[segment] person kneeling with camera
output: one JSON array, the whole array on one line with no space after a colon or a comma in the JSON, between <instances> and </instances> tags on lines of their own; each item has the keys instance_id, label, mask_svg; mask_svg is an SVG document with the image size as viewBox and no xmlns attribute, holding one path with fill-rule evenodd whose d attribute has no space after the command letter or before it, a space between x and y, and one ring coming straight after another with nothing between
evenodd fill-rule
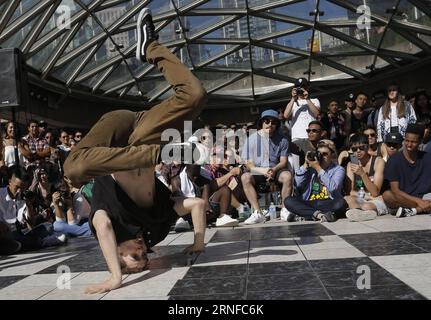
<instances>
[{"instance_id":1,"label":"person kneeling with camera","mask_svg":"<svg viewBox=\"0 0 431 320\"><path fill-rule=\"evenodd\" d=\"M8 240L9 246L13 244L16 248L8 253L14 253L21 250L32 250L47 247L61 245L65 243L66 237L64 234L55 234L52 225L50 222L40 223L41 219L34 209L34 203L35 197L34 193L27 189L28 185L31 180L31 175L22 167L14 165L8 168L8 175L9 177L8 186L0 189L0 238Z\"/></svg>"},{"instance_id":2,"label":"person kneeling with camera","mask_svg":"<svg viewBox=\"0 0 431 320\"><path fill-rule=\"evenodd\" d=\"M346 204L342 193L345 171L342 167L335 163L336 155L335 147L332 141L329 140L319 141L317 151L307 152L305 162L301 167L296 170L295 179L295 192L296 196L288 197L283 201L289 213L285 220L294 222L296 214L308 220L314 220L324 222L332 222L345 214Z\"/></svg>"}]
</instances>

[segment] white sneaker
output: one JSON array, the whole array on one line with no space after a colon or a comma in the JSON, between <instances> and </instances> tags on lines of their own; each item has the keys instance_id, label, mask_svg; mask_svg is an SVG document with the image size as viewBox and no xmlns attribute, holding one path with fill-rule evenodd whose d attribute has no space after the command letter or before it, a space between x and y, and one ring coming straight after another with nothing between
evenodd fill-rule
<instances>
[{"instance_id":1,"label":"white sneaker","mask_svg":"<svg viewBox=\"0 0 431 320\"><path fill-rule=\"evenodd\" d=\"M251 225L251 224L255 224L265 222L265 217L262 213L255 210L251 216L246 220L245 219L244 224Z\"/></svg>"},{"instance_id":2,"label":"white sneaker","mask_svg":"<svg viewBox=\"0 0 431 320\"><path fill-rule=\"evenodd\" d=\"M285 208L282 208L280 212L280 219L283 221L291 222L295 220L295 214L291 212Z\"/></svg>"},{"instance_id":3,"label":"white sneaker","mask_svg":"<svg viewBox=\"0 0 431 320\"><path fill-rule=\"evenodd\" d=\"M60 236L57 236L57 239L63 243L65 243L67 240L67 238L65 234L61 234Z\"/></svg>"},{"instance_id":4,"label":"white sneaker","mask_svg":"<svg viewBox=\"0 0 431 320\"><path fill-rule=\"evenodd\" d=\"M221 218L217 218L216 223L216 227L231 227L238 226L239 222L237 219L234 219L229 216L230 215L224 214Z\"/></svg>"},{"instance_id":5,"label":"white sneaker","mask_svg":"<svg viewBox=\"0 0 431 320\"><path fill-rule=\"evenodd\" d=\"M413 216L417 214L417 212L415 208L406 208L400 207L397 211L396 216L397 218L408 217Z\"/></svg>"},{"instance_id":6,"label":"white sneaker","mask_svg":"<svg viewBox=\"0 0 431 320\"><path fill-rule=\"evenodd\" d=\"M372 220L376 219L377 215L377 213L373 210L372 210L351 209L346 212L346 216L350 221L354 222L358 222Z\"/></svg>"},{"instance_id":7,"label":"white sneaker","mask_svg":"<svg viewBox=\"0 0 431 320\"><path fill-rule=\"evenodd\" d=\"M191 227L188 221L184 220L183 218L179 218L176 222L174 229L175 232L180 233L178 232L183 232L191 230Z\"/></svg>"}]
</instances>

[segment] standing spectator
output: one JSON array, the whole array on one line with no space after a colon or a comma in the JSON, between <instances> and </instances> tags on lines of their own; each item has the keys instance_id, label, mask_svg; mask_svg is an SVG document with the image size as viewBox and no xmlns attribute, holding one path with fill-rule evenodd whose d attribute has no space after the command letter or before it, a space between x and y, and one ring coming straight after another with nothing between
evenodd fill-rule
<instances>
[{"instance_id":1,"label":"standing spectator","mask_svg":"<svg viewBox=\"0 0 431 320\"><path fill-rule=\"evenodd\" d=\"M310 99L309 92L310 85L306 78L299 78L295 83L295 85L291 92L292 98L286 107L284 114L284 119L290 120L291 132L291 137L292 141L299 139L306 139L307 135L306 131L308 123L316 120L320 112L320 101L317 99ZM277 114L277 120L278 118L278 112Z\"/></svg>"},{"instance_id":2,"label":"standing spectator","mask_svg":"<svg viewBox=\"0 0 431 320\"><path fill-rule=\"evenodd\" d=\"M339 110L339 103L335 100L331 100L328 106L328 112L322 116L321 121L324 127L327 131L327 138L331 140L335 143L337 150L342 148L344 146L346 138L346 120L345 116Z\"/></svg>"},{"instance_id":3,"label":"standing spectator","mask_svg":"<svg viewBox=\"0 0 431 320\"><path fill-rule=\"evenodd\" d=\"M48 125L47 124L44 120L40 120L38 124L38 131L39 135L43 136L47 130Z\"/></svg>"},{"instance_id":4,"label":"standing spectator","mask_svg":"<svg viewBox=\"0 0 431 320\"><path fill-rule=\"evenodd\" d=\"M28 147L25 142L20 139L16 139L16 143L14 140L15 130L15 124L12 122L7 122L5 129L5 134L3 138L3 153L2 151L4 165L8 167L16 164L15 155L15 144L18 148L18 152L19 164L24 165L25 157L24 159L24 154L30 155Z\"/></svg>"},{"instance_id":5,"label":"standing spectator","mask_svg":"<svg viewBox=\"0 0 431 320\"><path fill-rule=\"evenodd\" d=\"M26 155L25 153L26 160L25 162L26 168L30 168L32 172L39 164L43 164L45 158L50 156L50 148L47 142L44 138L39 138L39 134L38 125L36 121L30 120L28 124L28 134L23 138L29 146L30 154Z\"/></svg>"},{"instance_id":6,"label":"standing spectator","mask_svg":"<svg viewBox=\"0 0 431 320\"><path fill-rule=\"evenodd\" d=\"M265 218L260 207L256 190L260 190L265 191L270 181L281 184L281 195L283 199L291 195L292 187L292 175L288 168L288 140L277 132L280 124L277 111L273 110L267 110L262 112L259 124L260 130L248 137L242 150L241 159L246 165L250 172L244 173L241 177L243 188L249 202L254 210L252 214L244 223L247 224L252 224L264 222ZM286 212L284 206L281 211Z\"/></svg>"},{"instance_id":7,"label":"standing spectator","mask_svg":"<svg viewBox=\"0 0 431 320\"><path fill-rule=\"evenodd\" d=\"M349 209L346 213L347 218L352 221L363 221L375 219L379 215L387 214L388 210L381 196L381 190L384 179L384 170L385 162L380 156L371 156L368 151L369 145L368 146L369 139L366 135L358 134L351 138L351 150L355 153L357 161L356 163L349 162L347 166L346 191L347 195L345 199L349 205ZM358 191L363 187L366 194L364 199L357 199Z\"/></svg>"},{"instance_id":8,"label":"standing spectator","mask_svg":"<svg viewBox=\"0 0 431 320\"><path fill-rule=\"evenodd\" d=\"M69 135L65 130L61 130L63 131L60 131L60 144L57 146L59 153L60 164L61 168L62 168L65 161L71 150L70 145L70 140Z\"/></svg>"},{"instance_id":9,"label":"standing spectator","mask_svg":"<svg viewBox=\"0 0 431 320\"><path fill-rule=\"evenodd\" d=\"M387 90L387 98L384 104L381 108L378 115L377 133L378 137L378 142L384 141L386 136L388 133L399 132L404 138L408 124L416 122L416 114L410 103L406 102L400 92L398 85L390 85Z\"/></svg>"},{"instance_id":10,"label":"standing spectator","mask_svg":"<svg viewBox=\"0 0 431 320\"><path fill-rule=\"evenodd\" d=\"M342 191L345 174L345 170L333 161L336 156L335 145L330 143L319 143L317 152L307 152L306 159L304 165L297 169L295 176L296 196L287 197L284 201L285 206L289 212L288 216L282 219L288 221L294 221L296 215L309 219L325 222L333 222L338 217L344 216L346 205Z\"/></svg>"},{"instance_id":11,"label":"standing spectator","mask_svg":"<svg viewBox=\"0 0 431 320\"><path fill-rule=\"evenodd\" d=\"M418 92L415 96L415 110L417 118L417 121L423 121L425 117L426 118L431 118L431 113L430 98L425 91L420 91L422 92Z\"/></svg>"},{"instance_id":12,"label":"standing spectator","mask_svg":"<svg viewBox=\"0 0 431 320\"><path fill-rule=\"evenodd\" d=\"M423 131L420 126L413 124L409 124L406 129L405 134L404 146L403 150L390 157L385 168L385 177L390 183L390 189L383 194L383 198L388 207L392 209L397 209L396 214L397 217L404 217L416 215L418 213L431 213L431 154L419 150L419 146L423 135Z\"/></svg>"},{"instance_id":13,"label":"standing spectator","mask_svg":"<svg viewBox=\"0 0 431 320\"><path fill-rule=\"evenodd\" d=\"M368 116L372 110L366 108L368 101L368 96L365 92L361 92L356 95L355 102L355 107L351 115L351 120L350 133L355 133L362 132L366 128L367 124Z\"/></svg>"},{"instance_id":14,"label":"standing spectator","mask_svg":"<svg viewBox=\"0 0 431 320\"><path fill-rule=\"evenodd\" d=\"M83 135L82 131L78 131L80 130L76 131L75 132L73 139L74 139L76 143L79 143L81 140L83 136Z\"/></svg>"}]
</instances>

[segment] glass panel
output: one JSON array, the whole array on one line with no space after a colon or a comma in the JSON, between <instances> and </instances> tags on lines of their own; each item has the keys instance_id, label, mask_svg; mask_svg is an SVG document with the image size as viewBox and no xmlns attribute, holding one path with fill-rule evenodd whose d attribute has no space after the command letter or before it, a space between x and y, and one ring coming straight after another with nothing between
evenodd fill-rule
<instances>
[{"instance_id":1,"label":"glass panel","mask_svg":"<svg viewBox=\"0 0 431 320\"><path fill-rule=\"evenodd\" d=\"M159 32L159 42L162 43L166 43L171 41L178 40L182 38L182 35L180 26L179 22L177 18L176 18L161 30Z\"/></svg>"},{"instance_id":2,"label":"glass panel","mask_svg":"<svg viewBox=\"0 0 431 320\"><path fill-rule=\"evenodd\" d=\"M255 94L264 94L282 89L287 87L291 85L291 84L284 81L282 81L258 75L253 75L254 78Z\"/></svg>"},{"instance_id":3,"label":"glass panel","mask_svg":"<svg viewBox=\"0 0 431 320\"><path fill-rule=\"evenodd\" d=\"M52 15L50 19L45 26L39 38L41 38L45 35L52 30L57 27L57 19L63 14L61 10L58 10L58 13L56 12ZM70 14L72 18L77 12L82 10L82 8L78 5L73 2L75 1L69 0L62 0L59 6L67 6L71 9Z\"/></svg>"},{"instance_id":4,"label":"glass panel","mask_svg":"<svg viewBox=\"0 0 431 320\"><path fill-rule=\"evenodd\" d=\"M111 74L104 82L100 88L104 91L116 86L122 83L129 81L131 78L130 72L128 70L124 62L122 62Z\"/></svg>"},{"instance_id":5,"label":"glass panel","mask_svg":"<svg viewBox=\"0 0 431 320\"><path fill-rule=\"evenodd\" d=\"M366 68L371 65L374 61L374 56L372 55L365 55L361 56L357 56L337 57L329 57L328 59L348 67L354 70L363 74L366 74L370 72L370 70Z\"/></svg>"},{"instance_id":6,"label":"glass panel","mask_svg":"<svg viewBox=\"0 0 431 320\"><path fill-rule=\"evenodd\" d=\"M291 24L277 22L279 23L277 23L273 20L264 19L251 16L250 17L250 33L252 38L257 38L261 36L269 35L275 32L282 30L290 29L294 26Z\"/></svg>"},{"instance_id":7,"label":"glass panel","mask_svg":"<svg viewBox=\"0 0 431 320\"><path fill-rule=\"evenodd\" d=\"M189 50L192 56L192 60L195 65L199 64L210 59L211 57L215 56L220 53L229 49L233 46L231 45L222 45L202 44L193 44L189 45Z\"/></svg>"},{"instance_id":8,"label":"glass panel","mask_svg":"<svg viewBox=\"0 0 431 320\"><path fill-rule=\"evenodd\" d=\"M56 70L50 73L58 79L63 80L61 81L66 81L69 77L75 70L85 57L88 52L89 51L86 51L73 60L68 62L63 66L58 69L54 69Z\"/></svg>"},{"instance_id":9,"label":"glass panel","mask_svg":"<svg viewBox=\"0 0 431 320\"><path fill-rule=\"evenodd\" d=\"M325 64L312 60L312 65L311 72L312 70L311 79L312 81L320 80L343 79L349 78L353 78L354 77L341 71L337 69L331 67Z\"/></svg>"},{"instance_id":10,"label":"glass panel","mask_svg":"<svg viewBox=\"0 0 431 320\"><path fill-rule=\"evenodd\" d=\"M378 57L377 58L375 66L377 68L382 68L389 65L390 64L386 61Z\"/></svg>"},{"instance_id":11,"label":"glass panel","mask_svg":"<svg viewBox=\"0 0 431 320\"><path fill-rule=\"evenodd\" d=\"M385 34L382 44L381 48L391 50L414 54L420 51L421 51L421 49L417 47L406 39L397 33L389 29Z\"/></svg>"},{"instance_id":12,"label":"glass panel","mask_svg":"<svg viewBox=\"0 0 431 320\"><path fill-rule=\"evenodd\" d=\"M97 51L95 55L85 67L83 71L82 70L82 74L102 64L112 57L118 55L118 51L117 53L114 49L114 52L111 52L110 49L112 45L112 43L108 38L103 44Z\"/></svg>"},{"instance_id":13,"label":"glass panel","mask_svg":"<svg viewBox=\"0 0 431 320\"><path fill-rule=\"evenodd\" d=\"M247 76L247 77L241 79L233 83L214 92L214 93L221 94L237 96L251 96L252 94L252 80L251 76Z\"/></svg>"},{"instance_id":14,"label":"glass panel","mask_svg":"<svg viewBox=\"0 0 431 320\"><path fill-rule=\"evenodd\" d=\"M178 49L175 54L180 61L185 65L190 68L192 67L192 61L189 54L187 47L183 47L179 49Z\"/></svg>"},{"instance_id":15,"label":"glass panel","mask_svg":"<svg viewBox=\"0 0 431 320\"><path fill-rule=\"evenodd\" d=\"M352 14L353 12L345 8L332 3L327 0L321 0L319 6L319 11L322 12L323 10L323 15L318 17L318 21L327 22L333 22L351 20L352 18Z\"/></svg>"},{"instance_id":16,"label":"glass panel","mask_svg":"<svg viewBox=\"0 0 431 320\"><path fill-rule=\"evenodd\" d=\"M291 48L305 50L305 51L309 51L309 45L312 34L312 30L306 30L308 31L304 31L277 38L277 43L284 46Z\"/></svg>"},{"instance_id":17,"label":"glass panel","mask_svg":"<svg viewBox=\"0 0 431 320\"><path fill-rule=\"evenodd\" d=\"M237 51L233 53L210 64L210 66L219 67L240 68L250 68L249 49L248 47L245 48Z\"/></svg>"},{"instance_id":18,"label":"glass panel","mask_svg":"<svg viewBox=\"0 0 431 320\"><path fill-rule=\"evenodd\" d=\"M197 71L193 73L200 79L204 86L207 91L209 91L225 83L239 75L241 74L239 73L233 73L209 72L205 72Z\"/></svg>"},{"instance_id":19,"label":"glass panel","mask_svg":"<svg viewBox=\"0 0 431 320\"><path fill-rule=\"evenodd\" d=\"M52 53L61 42L65 35L63 32L58 38L54 39L46 46L34 55L28 59L27 58L27 63L33 67L39 70L40 70Z\"/></svg>"},{"instance_id":20,"label":"glass panel","mask_svg":"<svg viewBox=\"0 0 431 320\"><path fill-rule=\"evenodd\" d=\"M147 69L150 65L149 63L144 63L144 64L134 56L132 57L127 59L126 61L129 67L132 71L133 75L136 77L138 77L141 72Z\"/></svg>"},{"instance_id":21,"label":"glass panel","mask_svg":"<svg viewBox=\"0 0 431 320\"><path fill-rule=\"evenodd\" d=\"M26 13L27 12L35 5L40 1L34 0L19 0L20 3L16 9L14 13L10 19L7 25L9 26L11 24L19 17Z\"/></svg>"},{"instance_id":22,"label":"glass panel","mask_svg":"<svg viewBox=\"0 0 431 320\"><path fill-rule=\"evenodd\" d=\"M318 51L326 53L341 52L360 52L365 51L360 48L342 40L338 38L320 31L316 31L315 36L315 46L317 46ZM312 50L315 52L317 51Z\"/></svg>"},{"instance_id":23,"label":"glass panel","mask_svg":"<svg viewBox=\"0 0 431 320\"><path fill-rule=\"evenodd\" d=\"M399 15L394 16L394 19L402 21L409 22L425 26L431 27L431 18L407 0L401 0L398 9L399 11Z\"/></svg>"},{"instance_id":24,"label":"glass panel","mask_svg":"<svg viewBox=\"0 0 431 320\"><path fill-rule=\"evenodd\" d=\"M81 26L71 42L70 43L65 51L65 54L80 46L102 32L102 29L98 23L90 16L84 21L84 22Z\"/></svg>"},{"instance_id":25,"label":"glass panel","mask_svg":"<svg viewBox=\"0 0 431 320\"><path fill-rule=\"evenodd\" d=\"M107 29L114 23L122 17L126 12L126 11L132 7L132 1L128 1L128 2L121 3L115 6L104 9L100 11L95 12L96 17L97 17L104 27Z\"/></svg>"},{"instance_id":26,"label":"glass panel","mask_svg":"<svg viewBox=\"0 0 431 320\"><path fill-rule=\"evenodd\" d=\"M207 28L212 26L224 19L224 17L220 16L189 16L185 17L182 17L183 24L189 29L186 33L187 37L191 38L196 34ZM217 29L217 35L210 36L210 38L218 38L225 37L223 38L237 37L237 31L229 31L229 25L225 26L225 27ZM235 33L235 36L228 36L232 33ZM237 28L233 26L232 30L237 30ZM216 33L214 31L209 34Z\"/></svg>"},{"instance_id":27,"label":"glass panel","mask_svg":"<svg viewBox=\"0 0 431 320\"><path fill-rule=\"evenodd\" d=\"M307 0L301 2L290 4L286 6L273 9L270 11L280 14L297 18L299 18L307 20L313 20L314 22L314 15L310 17L310 12L314 11L316 7L316 0Z\"/></svg>"},{"instance_id":28,"label":"glass panel","mask_svg":"<svg viewBox=\"0 0 431 320\"><path fill-rule=\"evenodd\" d=\"M126 95L135 96L140 96L140 94L136 85L134 85L127 93Z\"/></svg>"},{"instance_id":29,"label":"glass panel","mask_svg":"<svg viewBox=\"0 0 431 320\"><path fill-rule=\"evenodd\" d=\"M33 27L36 21L38 21L38 16L35 16L37 17L33 19L27 24L18 31L17 31L8 39L1 44L2 47L7 48L19 47L23 41L29 33Z\"/></svg>"},{"instance_id":30,"label":"glass panel","mask_svg":"<svg viewBox=\"0 0 431 320\"><path fill-rule=\"evenodd\" d=\"M425 42L429 45L431 46L431 36L421 34L417 36L419 37L417 38L419 38Z\"/></svg>"},{"instance_id":31,"label":"glass panel","mask_svg":"<svg viewBox=\"0 0 431 320\"><path fill-rule=\"evenodd\" d=\"M385 28L384 26L375 26L370 28L372 29L359 29L355 26L356 27L352 27L334 28L334 29L339 31L351 37L373 46L377 48L379 44Z\"/></svg>"},{"instance_id":32,"label":"glass panel","mask_svg":"<svg viewBox=\"0 0 431 320\"><path fill-rule=\"evenodd\" d=\"M374 14L381 16L388 19L391 15L393 13L389 10L394 7L396 6L397 0L349 0L345 2L347 2L351 4L356 7L363 5L370 7L371 13ZM354 12L354 19L356 20L362 13L358 14Z\"/></svg>"},{"instance_id":33,"label":"glass panel","mask_svg":"<svg viewBox=\"0 0 431 320\"><path fill-rule=\"evenodd\" d=\"M256 68L268 68L268 66L274 63L284 63L282 62L288 63L293 58L297 58L298 56L292 54L269 49L268 60L257 61L253 61L253 67Z\"/></svg>"},{"instance_id":34,"label":"glass panel","mask_svg":"<svg viewBox=\"0 0 431 320\"><path fill-rule=\"evenodd\" d=\"M172 5L171 0L153 0L148 6L151 10L152 14L155 16L159 14L167 12L173 10L173 6Z\"/></svg>"},{"instance_id":35,"label":"glass panel","mask_svg":"<svg viewBox=\"0 0 431 320\"><path fill-rule=\"evenodd\" d=\"M208 2L198 7L197 9L208 8L245 8L245 0L209 0ZM251 1L248 2L251 3Z\"/></svg>"},{"instance_id":36,"label":"glass panel","mask_svg":"<svg viewBox=\"0 0 431 320\"><path fill-rule=\"evenodd\" d=\"M308 63L309 65L308 59L304 59L304 60L296 62L290 63L286 65L281 66L274 68L275 72L279 74L284 75L295 78L306 77L305 73L308 69Z\"/></svg>"},{"instance_id":37,"label":"glass panel","mask_svg":"<svg viewBox=\"0 0 431 320\"><path fill-rule=\"evenodd\" d=\"M105 70L104 71L99 73L92 77L80 83L81 84L89 88L91 88L96 84L100 77L104 74Z\"/></svg>"}]
</instances>

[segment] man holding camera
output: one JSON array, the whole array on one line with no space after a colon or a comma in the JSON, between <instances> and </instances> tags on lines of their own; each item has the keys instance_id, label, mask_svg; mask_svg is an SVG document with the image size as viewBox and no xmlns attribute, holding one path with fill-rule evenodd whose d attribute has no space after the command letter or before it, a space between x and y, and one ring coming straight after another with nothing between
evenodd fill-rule
<instances>
[{"instance_id":1,"label":"man holding camera","mask_svg":"<svg viewBox=\"0 0 431 320\"><path fill-rule=\"evenodd\" d=\"M62 245L67 240L64 234L57 236L53 234L53 229L51 223L45 223L37 225L37 220L38 216L33 207L34 193L27 190L28 183L31 181L31 177L23 167L17 166L8 167L9 177L9 183L7 187L0 189L0 238L12 239L20 243L22 249L27 250L31 250L46 247Z\"/></svg>"},{"instance_id":2,"label":"man holding camera","mask_svg":"<svg viewBox=\"0 0 431 320\"><path fill-rule=\"evenodd\" d=\"M289 103L288 103L284 112L284 118L291 121L291 135L292 141L299 139L306 139L308 138L306 130L309 123L316 120L320 112L320 101L317 99L310 99L309 94L309 88L310 86L308 80L304 78L299 78L296 82L291 94L292 94L292 98Z\"/></svg>"},{"instance_id":3,"label":"man holding camera","mask_svg":"<svg viewBox=\"0 0 431 320\"><path fill-rule=\"evenodd\" d=\"M304 165L297 169L295 176L296 196L288 197L284 200L284 204L289 213L285 220L294 222L296 214L310 220L315 220L323 222L331 222L335 221L337 217L344 215L346 204L343 198L343 183L345 175L345 170L333 161L336 157L335 145L329 140L319 142L317 151L311 151L307 153Z\"/></svg>"}]
</instances>

